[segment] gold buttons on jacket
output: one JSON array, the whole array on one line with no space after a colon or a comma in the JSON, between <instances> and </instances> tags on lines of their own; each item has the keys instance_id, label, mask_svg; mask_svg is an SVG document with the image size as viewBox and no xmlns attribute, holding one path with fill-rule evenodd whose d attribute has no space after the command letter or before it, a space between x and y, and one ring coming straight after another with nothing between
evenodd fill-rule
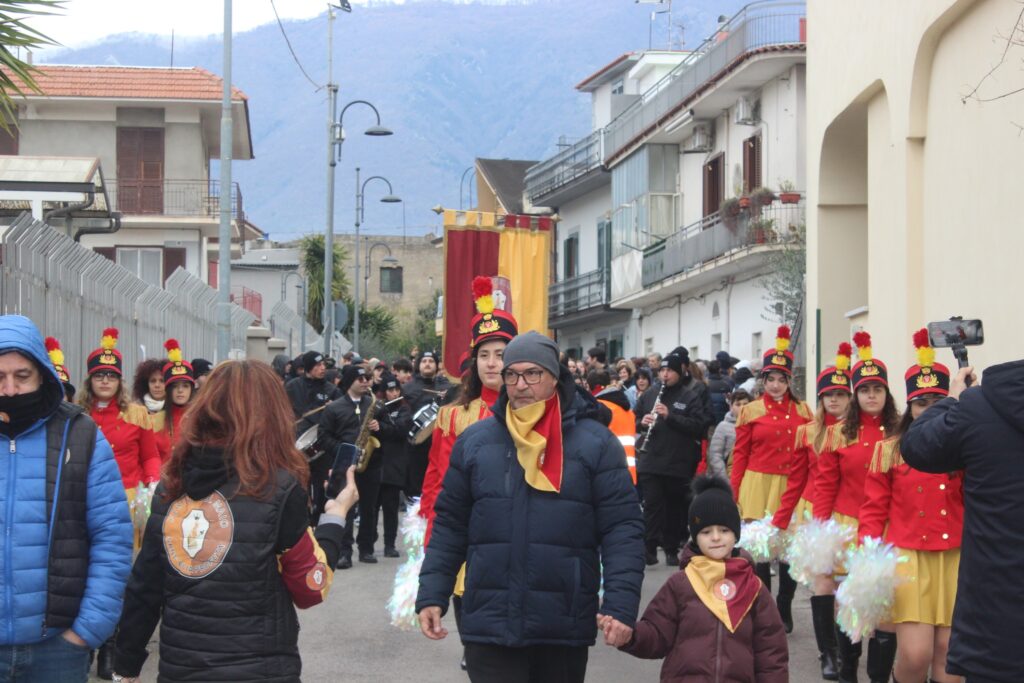
<instances>
[{"instance_id":1,"label":"gold buttons on jacket","mask_svg":"<svg viewBox=\"0 0 1024 683\"><path fill-rule=\"evenodd\" d=\"M927 540L927 535L922 535L922 540L925 541Z\"/></svg>"},{"instance_id":2,"label":"gold buttons on jacket","mask_svg":"<svg viewBox=\"0 0 1024 683\"><path fill-rule=\"evenodd\" d=\"M922 510L923 511L919 511L919 517L923 517L925 516L925 512Z\"/></svg>"},{"instance_id":3,"label":"gold buttons on jacket","mask_svg":"<svg viewBox=\"0 0 1024 683\"><path fill-rule=\"evenodd\" d=\"M947 513L946 509L942 509L940 512L941 515L946 516L947 514Z\"/></svg>"},{"instance_id":4,"label":"gold buttons on jacket","mask_svg":"<svg viewBox=\"0 0 1024 683\"><path fill-rule=\"evenodd\" d=\"M940 490L944 490L946 489L946 485L944 484L940 484L939 487Z\"/></svg>"},{"instance_id":5,"label":"gold buttons on jacket","mask_svg":"<svg viewBox=\"0 0 1024 683\"><path fill-rule=\"evenodd\" d=\"M949 536L948 533L943 533L942 536L943 540L948 540Z\"/></svg>"},{"instance_id":6,"label":"gold buttons on jacket","mask_svg":"<svg viewBox=\"0 0 1024 683\"><path fill-rule=\"evenodd\" d=\"M918 486L917 488L917 492L920 493L924 492L923 491L923 487L922 486Z\"/></svg>"}]
</instances>

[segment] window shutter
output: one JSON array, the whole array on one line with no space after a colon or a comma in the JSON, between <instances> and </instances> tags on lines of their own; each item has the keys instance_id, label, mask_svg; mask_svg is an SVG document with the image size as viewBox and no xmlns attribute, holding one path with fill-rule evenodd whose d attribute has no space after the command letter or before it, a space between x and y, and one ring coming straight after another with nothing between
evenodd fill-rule
<instances>
[{"instance_id":1,"label":"window shutter","mask_svg":"<svg viewBox=\"0 0 1024 683\"><path fill-rule=\"evenodd\" d=\"M162 281L165 287L167 278L179 267L186 269L186 249L182 247L167 247L163 249L163 274Z\"/></svg>"},{"instance_id":2,"label":"window shutter","mask_svg":"<svg viewBox=\"0 0 1024 683\"><path fill-rule=\"evenodd\" d=\"M116 262L116 247L93 247L92 251L112 261Z\"/></svg>"}]
</instances>

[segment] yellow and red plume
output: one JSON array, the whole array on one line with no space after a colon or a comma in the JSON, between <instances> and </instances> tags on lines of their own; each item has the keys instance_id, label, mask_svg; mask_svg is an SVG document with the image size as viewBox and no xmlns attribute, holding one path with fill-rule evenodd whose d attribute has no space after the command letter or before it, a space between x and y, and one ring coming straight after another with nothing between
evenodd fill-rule
<instances>
[{"instance_id":1,"label":"yellow and red plume","mask_svg":"<svg viewBox=\"0 0 1024 683\"><path fill-rule=\"evenodd\" d=\"M838 348L835 363L837 370L842 371L847 371L850 367L852 352L852 346L847 342L841 342Z\"/></svg>"},{"instance_id":2,"label":"yellow and red plume","mask_svg":"<svg viewBox=\"0 0 1024 683\"><path fill-rule=\"evenodd\" d=\"M164 346L167 351L168 360L174 363L182 362L182 354L179 342L175 339L167 339Z\"/></svg>"},{"instance_id":3,"label":"yellow and red plume","mask_svg":"<svg viewBox=\"0 0 1024 683\"><path fill-rule=\"evenodd\" d=\"M479 313L484 314L490 313L494 311L493 288L491 277L482 276L478 276L473 279L472 286L473 295L476 308Z\"/></svg>"},{"instance_id":4,"label":"yellow and red plume","mask_svg":"<svg viewBox=\"0 0 1024 683\"><path fill-rule=\"evenodd\" d=\"M935 350L930 345L928 331L925 327L914 333L913 338L913 342L917 352L918 365L923 368L932 367L935 362Z\"/></svg>"},{"instance_id":5,"label":"yellow and red plume","mask_svg":"<svg viewBox=\"0 0 1024 683\"><path fill-rule=\"evenodd\" d=\"M47 337L45 340L45 347L52 363L56 366L63 366L65 358L59 342L55 337Z\"/></svg>"},{"instance_id":6,"label":"yellow and red plume","mask_svg":"<svg viewBox=\"0 0 1024 683\"><path fill-rule=\"evenodd\" d=\"M864 361L872 360L873 357L871 343L872 345L871 337L869 333L865 331L860 331L854 334L853 339L854 343L857 347L859 360Z\"/></svg>"},{"instance_id":7,"label":"yellow and red plume","mask_svg":"<svg viewBox=\"0 0 1024 683\"><path fill-rule=\"evenodd\" d=\"M119 329L112 327L104 328L100 344L101 348L108 350L113 349L117 343L119 335Z\"/></svg>"},{"instance_id":8,"label":"yellow and red plume","mask_svg":"<svg viewBox=\"0 0 1024 683\"><path fill-rule=\"evenodd\" d=\"M791 336L791 330L787 325L783 325L778 328L775 347L778 352L784 352L789 349Z\"/></svg>"}]
</instances>

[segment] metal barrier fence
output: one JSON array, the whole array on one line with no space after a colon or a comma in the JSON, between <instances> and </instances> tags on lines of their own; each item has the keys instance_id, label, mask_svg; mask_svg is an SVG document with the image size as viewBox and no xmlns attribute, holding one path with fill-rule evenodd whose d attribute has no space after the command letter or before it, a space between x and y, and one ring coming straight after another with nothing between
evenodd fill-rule
<instances>
[{"instance_id":1,"label":"metal barrier fence","mask_svg":"<svg viewBox=\"0 0 1024 683\"><path fill-rule=\"evenodd\" d=\"M104 327L117 327L120 333L117 347L123 356L126 373L130 376L139 361L147 357L164 358L166 353L162 345L169 336L177 339L186 358L204 357L214 361L216 348L217 292L198 278L179 268L167 279L166 290L150 286L119 265L83 246L25 213L6 229L2 238L2 268L0 272L0 313L23 315L33 320L45 336L54 336L60 341L73 382L79 384L85 375L86 356L98 346ZM246 330L256 317L232 303L232 358L245 356Z\"/></svg>"},{"instance_id":2,"label":"metal barrier fence","mask_svg":"<svg viewBox=\"0 0 1024 683\"><path fill-rule=\"evenodd\" d=\"M279 338L288 338L288 355L293 358L307 350L323 350L323 340L316 330L288 305L279 300L273 307L269 318L274 335ZM301 346L303 325L305 328L305 349Z\"/></svg>"}]
</instances>

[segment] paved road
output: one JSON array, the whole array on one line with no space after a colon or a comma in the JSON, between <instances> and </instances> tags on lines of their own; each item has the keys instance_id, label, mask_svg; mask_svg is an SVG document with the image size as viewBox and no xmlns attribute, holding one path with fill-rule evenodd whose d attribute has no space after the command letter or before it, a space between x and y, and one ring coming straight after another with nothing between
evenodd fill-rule
<instances>
[{"instance_id":1,"label":"paved road","mask_svg":"<svg viewBox=\"0 0 1024 683\"><path fill-rule=\"evenodd\" d=\"M377 565L357 564L352 570L336 572L334 584L326 604L300 613L300 649L303 659L303 682L308 683L377 683L388 680L422 683L457 683L468 680L458 667L461 651L452 619L447 616L445 625L454 632L442 642L429 641L417 632L403 632L391 627L385 607L400 560L382 560ZM619 683L623 681L657 681L661 662L639 660L598 643L590 652L588 680L597 683ZM801 588L794 606L795 631L790 636L790 680L796 683L810 683L820 681L810 615L808 593ZM642 609L674 570L662 565L648 568L643 588ZM150 648L153 653L143 672L143 681L156 681L156 642Z\"/></svg>"}]
</instances>

